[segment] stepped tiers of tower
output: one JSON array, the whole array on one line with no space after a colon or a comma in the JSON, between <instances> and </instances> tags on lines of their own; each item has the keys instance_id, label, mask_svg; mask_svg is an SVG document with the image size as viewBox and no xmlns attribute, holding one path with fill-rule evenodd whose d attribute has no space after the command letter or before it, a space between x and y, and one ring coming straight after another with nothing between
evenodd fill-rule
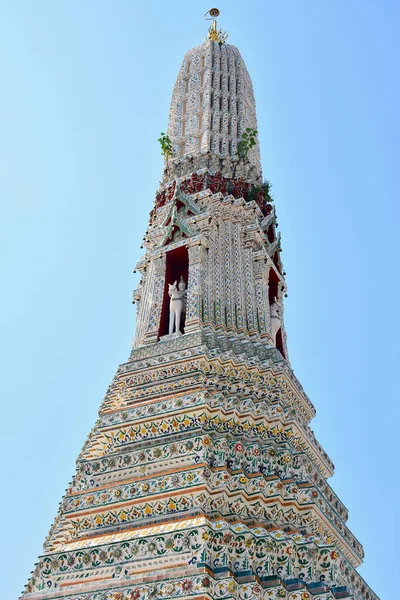
<instances>
[{"instance_id":1,"label":"stepped tiers of tower","mask_svg":"<svg viewBox=\"0 0 400 600\"><path fill-rule=\"evenodd\" d=\"M174 598L200 600L291 600L378 599L356 570L363 560L363 548L347 526L348 511L327 482L335 467L316 439L309 425L316 412L289 365L282 301L286 290L274 207L262 191L258 144L241 163L236 159L237 146L246 127L256 128L255 106L250 78L237 48L208 41L186 55L174 89L168 130L176 153L166 159L163 179L157 192L144 240L145 253L137 267L142 277L133 298L137 306L137 326L130 359L119 367L99 409L99 416L77 460L77 470L65 494L41 555L22 597L26 600L166 600Z\"/></svg>"}]
</instances>

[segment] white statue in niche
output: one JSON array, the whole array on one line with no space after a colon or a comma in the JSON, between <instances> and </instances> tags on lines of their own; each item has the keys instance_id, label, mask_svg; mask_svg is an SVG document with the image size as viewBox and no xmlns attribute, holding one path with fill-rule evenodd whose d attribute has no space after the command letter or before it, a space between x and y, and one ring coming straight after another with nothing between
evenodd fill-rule
<instances>
[{"instance_id":1,"label":"white statue in niche","mask_svg":"<svg viewBox=\"0 0 400 600\"><path fill-rule=\"evenodd\" d=\"M186 303L187 295L186 284L184 280L182 275L181 278L178 284L178 290L181 292L182 296L182 320L183 322L186 312Z\"/></svg>"},{"instance_id":2,"label":"white statue in niche","mask_svg":"<svg viewBox=\"0 0 400 600\"><path fill-rule=\"evenodd\" d=\"M273 303L270 307L271 327L271 334L276 347L276 337L278 332L281 327L282 321L282 313L283 305L277 296Z\"/></svg>"},{"instance_id":3,"label":"white statue in niche","mask_svg":"<svg viewBox=\"0 0 400 600\"><path fill-rule=\"evenodd\" d=\"M178 285L176 280L173 284L168 284L169 288L168 293L170 297L170 308L169 331L170 336L173 332L180 333L181 318L183 321L186 305L186 285L182 276Z\"/></svg>"}]
</instances>

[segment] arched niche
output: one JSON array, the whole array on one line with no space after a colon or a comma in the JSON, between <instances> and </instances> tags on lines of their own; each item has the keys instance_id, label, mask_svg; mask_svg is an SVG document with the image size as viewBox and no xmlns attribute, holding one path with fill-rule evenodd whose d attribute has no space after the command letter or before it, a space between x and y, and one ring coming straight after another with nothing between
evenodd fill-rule
<instances>
[{"instance_id":1,"label":"arched niche","mask_svg":"<svg viewBox=\"0 0 400 600\"><path fill-rule=\"evenodd\" d=\"M270 307L274 304L275 299L279 297L278 289L279 283L280 281L278 276L273 268L270 268L269 273L269 288L268 292L269 300L269 305Z\"/></svg>"},{"instance_id":2,"label":"arched niche","mask_svg":"<svg viewBox=\"0 0 400 600\"><path fill-rule=\"evenodd\" d=\"M161 337L168 334L169 326L169 316L170 298L168 294L169 284L171 284L175 281L179 282L182 277L188 287L189 260L186 246L181 246L166 253L166 260L165 281L162 306L158 336ZM185 322L185 320L182 318L180 330L183 335Z\"/></svg>"},{"instance_id":3,"label":"arched niche","mask_svg":"<svg viewBox=\"0 0 400 600\"><path fill-rule=\"evenodd\" d=\"M276 347L280 352L284 358L286 358L283 345L282 332L282 328L280 328L277 333L276 338Z\"/></svg>"}]
</instances>

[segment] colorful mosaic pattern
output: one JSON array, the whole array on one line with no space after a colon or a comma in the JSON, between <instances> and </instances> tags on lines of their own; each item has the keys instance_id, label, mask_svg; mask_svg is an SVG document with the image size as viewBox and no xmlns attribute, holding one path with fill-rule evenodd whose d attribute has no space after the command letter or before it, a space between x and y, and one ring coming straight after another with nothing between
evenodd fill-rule
<instances>
[{"instance_id":1,"label":"colorful mosaic pattern","mask_svg":"<svg viewBox=\"0 0 400 600\"><path fill-rule=\"evenodd\" d=\"M176 155L166 166L144 239L146 253L137 267L142 277L133 299L138 305L136 333L129 361L120 365L100 407L99 416L78 457L76 472L65 494L37 564L22 596L26 600L145 600L192 599L289 600L378 599L356 570L363 560L363 548L347 526L348 511L326 481L335 469L308 425L316 413L287 361L286 334L282 318L280 350L271 335L271 285L280 303L286 289L280 257L280 237L275 233L276 211L254 187L261 177L258 145L252 150L249 161L232 180L232 170L238 139L245 126L256 127L255 105L251 82L239 52L232 46L206 42L186 55L175 86L171 106L169 129ZM187 307L184 334L159 334L165 303L168 251L188 258Z\"/></svg>"},{"instance_id":2,"label":"colorful mosaic pattern","mask_svg":"<svg viewBox=\"0 0 400 600\"><path fill-rule=\"evenodd\" d=\"M252 341L272 345L268 289L269 273L278 281L277 292L280 298L286 288L277 246L278 237L271 242L263 227L270 227L275 233L275 210L267 216L254 201L246 202L243 198L223 197L220 191L212 194L210 189L197 192L189 203L183 190L187 180L181 180L168 201L170 194L165 187L163 201L158 201L145 239L146 255L136 268L143 274L141 284L133 294L138 306L138 322L133 347L137 348L147 341L156 341L163 308L166 254L180 247L187 247L189 255L189 268L187 322L186 332L194 330L202 323L226 332L244 333L250 336ZM169 227L173 207L179 217L174 220L177 229L170 228L166 234L166 221ZM182 231L192 231L191 237L182 237ZM284 353L287 358L287 348L284 344ZM281 328L284 333L283 317ZM170 241L166 245L166 236Z\"/></svg>"},{"instance_id":3,"label":"colorful mosaic pattern","mask_svg":"<svg viewBox=\"0 0 400 600\"><path fill-rule=\"evenodd\" d=\"M199 583L206 579L208 598L225 590L228 597L245 589L261 598L301 596L318 590L321 598L339 597L334 589L350 588L351 577L365 593L354 597L376 599L355 571L362 558L362 548L346 527L347 512L327 483L323 474L326 468L324 457L313 446L312 438L300 423L293 396L293 384L285 374L249 365L246 374L235 362L232 354L221 363L221 355L181 359L179 351L164 352L162 365L152 351L154 344L147 347L147 355L122 365L103 402L97 423L77 465L77 472L67 492L46 544L46 554L41 558L24 594L25 598L86 598L143 597L155 586L154 597L171 598L184 591L195 597L204 592ZM174 379L181 390L189 373L201 367L221 390L206 389L178 394L174 390L160 397L153 387L151 398L146 393L147 384ZM141 391L142 398L133 398L135 390Z\"/></svg>"}]
</instances>

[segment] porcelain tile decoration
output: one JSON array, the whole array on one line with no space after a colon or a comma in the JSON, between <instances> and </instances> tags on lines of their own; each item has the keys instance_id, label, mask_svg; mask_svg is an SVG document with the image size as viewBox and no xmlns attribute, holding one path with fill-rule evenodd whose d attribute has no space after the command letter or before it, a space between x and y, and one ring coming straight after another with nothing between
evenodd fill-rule
<instances>
[{"instance_id":1,"label":"porcelain tile decoration","mask_svg":"<svg viewBox=\"0 0 400 600\"><path fill-rule=\"evenodd\" d=\"M333 464L316 439L309 425L316 412L290 367L284 320L285 283L275 209L269 194L269 183L262 180L258 143L244 145L258 133L252 82L238 48L224 42L227 36L212 22L206 42L186 53L173 90L166 141L173 150L166 152L162 181L156 193L144 239L145 254L136 266L142 277L132 297L137 305L136 331L129 359L119 367L101 404L97 420L78 458L76 473L65 494L38 561L22 596L23 600L167 600L173 598L207 600L290 600L379 599L356 571L363 559L363 548L347 526L348 512L326 480L333 475Z\"/></svg>"}]
</instances>

